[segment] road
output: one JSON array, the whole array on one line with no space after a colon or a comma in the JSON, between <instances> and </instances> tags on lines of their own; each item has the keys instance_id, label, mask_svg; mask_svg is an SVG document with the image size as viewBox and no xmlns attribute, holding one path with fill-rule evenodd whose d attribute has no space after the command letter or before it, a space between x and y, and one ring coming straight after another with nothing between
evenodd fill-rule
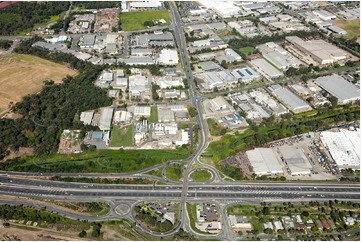
<instances>
[{"instance_id":1,"label":"road","mask_svg":"<svg viewBox=\"0 0 361 242\"><path fill-rule=\"evenodd\" d=\"M221 179L217 170L211 166L200 162L199 157L207 147L209 134L208 128L202 114L202 99L211 96L219 96L225 93L205 94L200 94L197 89L190 65L190 61L183 29L186 25L182 24L178 11L174 3L169 4L172 23L170 27L173 31L189 87L190 99L183 102L192 104L198 112L196 117L200 128L199 145L193 155L183 160L176 160L167 162L168 164L177 163L186 163L182 182L170 182L165 175L161 178L145 174L149 171L161 168L165 163L160 164L140 171L122 174L114 174L92 173L85 174L51 173L39 175L38 173L10 172L0 171L0 194L13 196L59 200L64 201L97 201L101 200L108 201L112 207L111 211L104 217L81 217L49 206L47 209L75 219L85 219L91 221L109 220L119 217L114 211L118 203L112 201L121 201L133 208L139 203L145 201L172 201L180 203L179 224L170 232L163 234L157 234L137 225L137 228L145 233L155 236L168 236L174 234L181 228L190 233L199 237L208 238L194 232L191 228L186 206L187 202L214 202L220 207L223 226L224 230L220 238L227 240L234 240L234 236L230 230L226 215L226 206L235 203L248 203L258 204L265 201L274 203L283 202L290 202L327 201L336 199L341 200L359 201L360 197L359 184L352 184L320 182L312 182L308 183L296 182L279 183L269 182L226 182ZM55 175L72 177L135 178L146 178L160 180L168 185L134 185L112 184L93 184L58 182L47 180L39 180L42 178ZM208 169L212 175L212 180L202 183L197 183L189 181L189 175L194 169L195 162L202 168ZM29 36L18 37L14 36L0 36L0 39L11 39L16 40L32 38ZM131 221L135 223L134 213L123 215ZM81 34L70 34L75 43ZM125 44L124 56L128 55L129 44ZM132 32L123 32L126 40ZM13 202L8 204L22 204L25 202ZM164 27L156 29L164 29L169 27ZM241 90L247 90L247 86Z\"/></svg>"},{"instance_id":2,"label":"road","mask_svg":"<svg viewBox=\"0 0 361 242\"><path fill-rule=\"evenodd\" d=\"M199 141L200 143L192 159L188 163L184 172L183 185L180 204L181 208L180 217L181 225L185 231L189 231L190 228L187 213L186 205L188 196L189 176L193 164L197 161L199 157L202 153L206 146L208 141L208 129L207 127L201 111L201 99L197 90L196 87L190 64L190 59L188 54L188 50L183 30L180 16L176 8L175 2L169 3L170 14L171 12L172 25L171 25L174 30L175 39L178 46L179 51L181 59L185 73L188 83L189 89L190 99L197 111L197 119L200 129Z\"/></svg>"}]
</instances>

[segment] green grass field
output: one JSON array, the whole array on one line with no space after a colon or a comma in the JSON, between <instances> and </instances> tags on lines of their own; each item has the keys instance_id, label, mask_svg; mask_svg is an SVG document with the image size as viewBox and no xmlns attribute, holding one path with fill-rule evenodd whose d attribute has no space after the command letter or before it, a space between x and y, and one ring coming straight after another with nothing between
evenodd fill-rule
<instances>
[{"instance_id":1,"label":"green grass field","mask_svg":"<svg viewBox=\"0 0 361 242\"><path fill-rule=\"evenodd\" d=\"M211 135L214 136L220 136L225 134L228 130L226 127L222 127L218 125L216 121L213 119L207 119L207 124Z\"/></svg>"},{"instance_id":2,"label":"green grass field","mask_svg":"<svg viewBox=\"0 0 361 242\"><path fill-rule=\"evenodd\" d=\"M51 23L53 23L57 22L61 17L62 19L65 13L61 13L61 14L53 16L51 16L48 20L41 23L38 23L33 26L33 28L26 29L18 33L18 36L24 36L28 33L41 27L44 27Z\"/></svg>"},{"instance_id":3,"label":"green grass field","mask_svg":"<svg viewBox=\"0 0 361 242\"><path fill-rule=\"evenodd\" d=\"M152 106L151 109L151 115L149 119L149 123L157 123L158 121L158 111L157 106Z\"/></svg>"},{"instance_id":4,"label":"green grass field","mask_svg":"<svg viewBox=\"0 0 361 242\"><path fill-rule=\"evenodd\" d=\"M343 29L347 32L347 35L344 36L350 39L360 37L360 20L358 19L354 19L356 20L347 20L349 21L343 20L339 20L334 23L337 26Z\"/></svg>"},{"instance_id":5,"label":"green grass field","mask_svg":"<svg viewBox=\"0 0 361 242\"><path fill-rule=\"evenodd\" d=\"M190 178L194 181L199 182L203 182L207 181L211 179L211 174L206 170L202 169L198 169L191 173Z\"/></svg>"},{"instance_id":6,"label":"green grass field","mask_svg":"<svg viewBox=\"0 0 361 242\"><path fill-rule=\"evenodd\" d=\"M60 155L56 154L40 157L32 157L20 158L0 163L0 170L16 171L49 172L61 172L80 173L85 172L122 173L138 171L170 160L183 159L187 157L191 154L191 150L184 148L179 148L175 150L100 150L78 154L68 155Z\"/></svg>"},{"instance_id":7,"label":"green grass field","mask_svg":"<svg viewBox=\"0 0 361 242\"><path fill-rule=\"evenodd\" d=\"M120 147L121 146L132 146L134 145L133 140L133 127L134 126L131 125L121 128L114 126L112 129L110 141L110 146Z\"/></svg>"},{"instance_id":8,"label":"green grass field","mask_svg":"<svg viewBox=\"0 0 361 242\"><path fill-rule=\"evenodd\" d=\"M163 19L167 22L166 23L160 25L169 25L170 23L170 19L169 15L168 10L156 10L152 11L148 11L130 12L122 13L121 16L121 22L122 30L127 31L132 31L146 29L148 28L144 25L145 20L146 21L153 21Z\"/></svg>"},{"instance_id":9,"label":"green grass field","mask_svg":"<svg viewBox=\"0 0 361 242\"><path fill-rule=\"evenodd\" d=\"M240 48L239 51L245 55L248 56L250 52L251 53L252 53L256 50L252 47L242 47L244 48Z\"/></svg>"},{"instance_id":10,"label":"green grass field","mask_svg":"<svg viewBox=\"0 0 361 242\"><path fill-rule=\"evenodd\" d=\"M166 176L170 179L175 181L179 181L183 176L183 168L182 164L175 164L168 166L166 169Z\"/></svg>"}]
</instances>

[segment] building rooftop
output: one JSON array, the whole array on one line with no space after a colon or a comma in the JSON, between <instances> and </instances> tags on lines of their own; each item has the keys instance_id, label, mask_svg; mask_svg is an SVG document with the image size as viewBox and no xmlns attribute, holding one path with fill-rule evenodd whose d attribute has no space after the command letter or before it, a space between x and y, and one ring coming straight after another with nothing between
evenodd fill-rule
<instances>
[{"instance_id":1,"label":"building rooftop","mask_svg":"<svg viewBox=\"0 0 361 242\"><path fill-rule=\"evenodd\" d=\"M222 68L221 67L221 66L212 61L207 61L205 62L200 62L199 64L205 72L206 71L210 71L218 69Z\"/></svg>"},{"instance_id":2,"label":"building rooftop","mask_svg":"<svg viewBox=\"0 0 361 242\"><path fill-rule=\"evenodd\" d=\"M299 149L294 146L284 145L280 147L279 146L279 150L281 155L284 159L287 164L287 165L290 170L292 175L299 175L310 174L311 172L312 167L309 161L305 155L302 149Z\"/></svg>"},{"instance_id":3,"label":"building rooftop","mask_svg":"<svg viewBox=\"0 0 361 242\"><path fill-rule=\"evenodd\" d=\"M276 156L271 148L255 148L257 149L247 151L246 154L253 167L254 173L258 175L262 175L278 173L283 173L282 167L280 165L278 161Z\"/></svg>"},{"instance_id":4,"label":"building rooftop","mask_svg":"<svg viewBox=\"0 0 361 242\"><path fill-rule=\"evenodd\" d=\"M274 85L270 85L272 86L268 87L272 92L278 98L290 108L293 110L291 111L297 112L304 109L310 109L311 107L304 101L293 93L288 89L283 87L278 84Z\"/></svg>"},{"instance_id":5,"label":"building rooftop","mask_svg":"<svg viewBox=\"0 0 361 242\"><path fill-rule=\"evenodd\" d=\"M360 94L360 90L354 85L338 75L333 75L329 76L326 76L317 78L314 82L320 86L320 87L324 89L332 95L336 97L340 100L343 101L354 100L359 99Z\"/></svg>"}]
</instances>

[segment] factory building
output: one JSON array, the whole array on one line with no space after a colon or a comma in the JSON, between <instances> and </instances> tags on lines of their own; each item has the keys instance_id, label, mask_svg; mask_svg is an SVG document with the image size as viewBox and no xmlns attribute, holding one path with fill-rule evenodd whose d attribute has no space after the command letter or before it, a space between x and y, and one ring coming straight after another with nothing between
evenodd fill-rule
<instances>
[{"instance_id":1,"label":"factory building","mask_svg":"<svg viewBox=\"0 0 361 242\"><path fill-rule=\"evenodd\" d=\"M337 19L336 15L333 14L327 11L323 10L316 10L312 12L314 13L313 14L317 16L324 21L335 20Z\"/></svg>"},{"instance_id":2,"label":"factory building","mask_svg":"<svg viewBox=\"0 0 361 242\"><path fill-rule=\"evenodd\" d=\"M178 54L176 49L162 49L160 54L159 57L159 64L164 65L177 65L178 63Z\"/></svg>"},{"instance_id":3,"label":"factory building","mask_svg":"<svg viewBox=\"0 0 361 242\"><path fill-rule=\"evenodd\" d=\"M321 132L320 135L321 140L324 145L328 150L335 161L340 168L350 168L359 169L360 163L360 155L359 150L361 146L360 130L353 131L349 130L342 129L337 132L325 131Z\"/></svg>"},{"instance_id":4,"label":"factory building","mask_svg":"<svg viewBox=\"0 0 361 242\"><path fill-rule=\"evenodd\" d=\"M231 72L233 76L239 80L240 80L244 83L249 83L254 80L258 80L261 78L259 74L251 68L247 67L240 69L236 69Z\"/></svg>"},{"instance_id":5,"label":"factory building","mask_svg":"<svg viewBox=\"0 0 361 242\"><path fill-rule=\"evenodd\" d=\"M99 126L100 130L105 131L109 131L111 126L113 115L114 108L102 108L101 110Z\"/></svg>"},{"instance_id":6,"label":"factory building","mask_svg":"<svg viewBox=\"0 0 361 242\"><path fill-rule=\"evenodd\" d=\"M225 99L221 96L219 96L215 98L210 101L211 107L211 109L213 112L227 110L229 109L229 105Z\"/></svg>"},{"instance_id":7,"label":"factory building","mask_svg":"<svg viewBox=\"0 0 361 242\"><path fill-rule=\"evenodd\" d=\"M150 88L151 90L151 86L149 83L147 77L139 75L129 76L129 93L131 98L134 99L151 99L151 93Z\"/></svg>"},{"instance_id":8,"label":"factory building","mask_svg":"<svg viewBox=\"0 0 361 242\"><path fill-rule=\"evenodd\" d=\"M256 71L260 73L267 78L272 79L276 79L284 76L283 73L278 70L273 66L270 64L265 60L261 58L256 58L258 59L253 59L250 63L255 67Z\"/></svg>"},{"instance_id":9,"label":"factory building","mask_svg":"<svg viewBox=\"0 0 361 242\"><path fill-rule=\"evenodd\" d=\"M297 59L297 58L293 56L286 50L273 42L268 42L268 43L257 46L257 49L261 52L265 59L269 61L278 68L284 70L288 69L290 67L297 67L303 63Z\"/></svg>"},{"instance_id":10,"label":"factory building","mask_svg":"<svg viewBox=\"0 0 361 242\"><path fill-rule=\"evenodd\" d=\"M281 158L285 163L288 167L289 171L292 176L302 175L306 175L311 174L311 171L312 167L308 159L305 155L302 149L299 149L293 146L285 145L280 147L279 148Z\"/></svg>"},{"instance_id":11,"label":"factory building","mask_svg":"<svg viewBox=\"0 0 361 242\"><path fill-rule=\"evenodd\" d=\"M317 40L311 40L305 41L300 38L296 36L287 36L286 39L289 42L296 48L305 54L310 56L317 62L322 65L332 64L338 61L345 60L347 57L347 52L321 39Z\"/></svg>"},{"instance_id":12,"label":"factory building","mask_svg":"<svg viewBox=\"0 0 361 242\"><path fill-rule=\"evenodd\" d=\"M283 173L283 170L279 163L275 154L271 148L255 148L257 149L247 151L246 154L253 168L254 173L259 176L264 175L278 174Z\"/></svg>"},{"instance_id":13,"label":"factory building","mask_svg":"<svg viewBox=\"0 0 361 242\"><path fill-rule=\"evenodd\" d=\"M94 34L90 34L88 35L84 35L82 39L81 39L79 44L80 48L84 48L89 49L94 47L95 40L95 36Z\"/></svg>"},{"instance_id":14,"label":"factory building","mask_svg":"<svg viewBox=\"0 0 361 242\"><path fill-rule=\"evenodd\" d=\"M92 121L94 114L94 112L93 111L89 111L87 112L82 112L80 116L80 121L83 122L84 125L90 125Z\"/></svg>"},{"instance_id":15,"label":"factory building","mask_svg":"<svg viewBox=\"0 0 361 242\"><path fill-rule=\"evenodd\" d=\"M353 84L349 82L340 76L338 75L330 75L332 76L327 76L316 78L315 83L332 95L338 98L338 103L341 105L360 100L360 90Z\"/></svg>"},{"instance_id":16,"label":"factory building","mask_svg":"<svg viewBox=\"0 0 361 242\"><path fill-rule=\"evenodd\" d=\"M283 87L278 84L274 85L272 85L268 88L272 93L275 96L286 105L289 109L295 113L298 113L307 111L312 109L308 104L293 93L288 89Z\"/></svg>"},{"instance_id":17,"label":"factory building","mask_svg":"<svg viewBox=\"0 0 361 242\"><path fill-rule=\"evenodd\" d=\"M332 25L330 26L329 26L326 28L336 34L341 35L347 35L347 32L343 29L339 27Z\"/></svg>"},{"instance_id":18,"label":"factory building","mask_svg":"<svg viewBox=\"0 0 361 242\"><path fill-rule=\"evenodd\" d=\"M151 107L145 106L135 106L133 109L133 113L134 117L140 118L141 117L149 118L151 114Z\"/></svg>"}]
</instances>

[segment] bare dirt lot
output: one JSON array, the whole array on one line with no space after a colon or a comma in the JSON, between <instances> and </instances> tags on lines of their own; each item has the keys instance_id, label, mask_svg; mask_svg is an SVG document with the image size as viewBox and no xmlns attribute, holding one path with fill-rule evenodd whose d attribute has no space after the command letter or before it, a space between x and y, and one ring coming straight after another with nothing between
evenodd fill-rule
<instances>
[{"instance_id":1,"label":"bare dirt lot","mask_svg":"<svg viewBox=\"0 0 361 242\"><path fill-rule=\"evenodd\" d=\"M21 100L23 96L40 91L45 80L52 80L56 83L60 83L66 75L70 75L75 76L77 72L63 65L59 64L33 56L17 54L12 54L0 59L0 117L4 114L8 108L8 106L11 102L15 103Z\"/></svg>"}]
</instances>

